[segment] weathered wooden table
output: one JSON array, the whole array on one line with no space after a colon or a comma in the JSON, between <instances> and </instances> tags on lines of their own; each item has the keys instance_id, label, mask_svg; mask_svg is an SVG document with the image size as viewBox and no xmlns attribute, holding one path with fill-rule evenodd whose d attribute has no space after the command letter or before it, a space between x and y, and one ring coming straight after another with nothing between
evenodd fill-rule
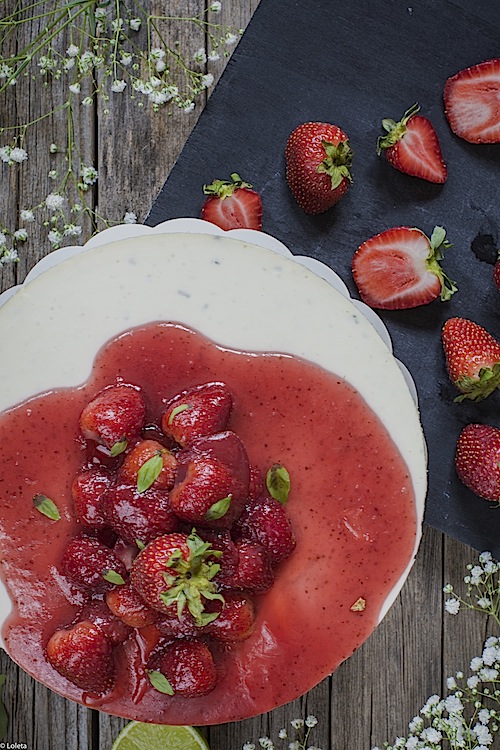
<instances>
[{"instance_id":1,"label":"weathered wooden table","mask_svg":"<svg viewBox=\"0 0 500 750\"><path fill-rule=\"evenodd\" d=\"M468 611L455 618L444 613L442 587L445 582L461 583L467 563L475 560L476 552L426 526L416 563L398 599L371 638L330 677L298 701L252 720L204 729L213 750L238 750L244 743L268 734L276 738L280 728L296 717L314 714L320 722L310 741L325 750L367 749L405 733L407 724L431 694L444 690L446 677L458 669L467 669L471 657L479 654L489 625L485 617ZM91 196L96 206L105 206L107 214L120 218L127 211L134 211L142 221L189 135L204 105L202 100L192 112L138 109L129 97L115 97L108 103L109 115L100 107L81 107L76 116L76 127L83 145L86 162L96 166L100 176ZM2 652L0 671L7 674L4 698L10 720L7 742L36 750L108 750L125 721L71 703L32 680ZM57 117L49 117L37 131L36 144L28 135L29 166L18 171L0 170L0 216L17 216L20 208L38 201L52 189L46 176L51 168L49 146L65 138L65 124ZM0 127L13 120L16 114L26 121L35 119L48 109L57 105L51 89L34 80L30 97L18 95L15 86L9 94L7 110L0 113ZM34 263L51 250L42 227L17 263L0 269L1 290L21 281ZM223 0L220 19L244 29L259 0ZM170 3L153 1L144 3L164 12L167 4L176 12L197 14L204 6L203 0L174 0ZM195 50L207 44L203 32L179 39L184 48ZM218 77L227 61L209 62L206 70ZM16 5L15 0L0 0L1 15Z\"/></svg>"}]
</instances>

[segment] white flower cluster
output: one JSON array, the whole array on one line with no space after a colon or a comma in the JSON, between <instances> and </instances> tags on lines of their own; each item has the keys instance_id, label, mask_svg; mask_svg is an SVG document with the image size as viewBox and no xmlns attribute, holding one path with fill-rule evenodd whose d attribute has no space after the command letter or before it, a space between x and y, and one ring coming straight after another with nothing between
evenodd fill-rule
<instances>
[{"instance_id":1,"label":"white flower cluster","mask_svg":"<svg viewBox=\"0 0 500 750\"><path fill-rule=\"evenodd\" d=\"M12 165L16 163L21 163L28 159L28 155L27 151L23 148L15 146L13 147L8 145L6 146L0 147L0 160L5 163Z\"/></svg>"},{"instance_id":2,"label":"white flower cluster","mask_svg":"<svg viewBox=\"0 0 500 750\"><path fill-rule=\"evenodd\" d=\"M317 718L312 715L308 715L305 720L301 718L292 719L290 723L295 732L295 736L290 739L287 729L283 728L279 730L278 735L279 739L289 741L287 746L288 750L322 750L319 747L308 744L309 735L311 730L318 724ZM242 750L256 750L261 747L264 750L276 750L275 744L271 738L267 736L259 737L258 745L252 742L247 742L242 746Z\"/></svg>"},{"instance_id":3,"label":"white flower cluster","mask_svg":"<svg viewBox=\"0 0 500 750\"><path fill-rule=\"evenodd\" d=\"M486 551L480 554L478 560L479 564L471 564L467 565L468 574L463 578L467 588L467 598L465 599L456 594L452 585L448 584L443 588L444 593L451 596L445 602L445 610L450 614L457 615L462 605L469 609L473 609L490 614L498 621L500 613L500 579L498 575L500 568L500 564L493 559L491 553Z\"/></svg>"}]
</instances>

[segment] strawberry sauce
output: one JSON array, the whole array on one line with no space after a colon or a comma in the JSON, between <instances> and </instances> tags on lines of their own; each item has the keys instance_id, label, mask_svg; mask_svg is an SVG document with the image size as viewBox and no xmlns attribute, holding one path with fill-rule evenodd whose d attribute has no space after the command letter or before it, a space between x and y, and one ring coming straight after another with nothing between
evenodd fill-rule
<instances>
[{"instance_id":1,"label":"strawberry sauce","mask_svg":"<svg viewBox=\"0 0 500 750\"><path fill-rule=\"evenodd\" d=\"M319 367L289 355L245 353L222 349L197 333L176 324L155 323L123 333L100 350L88 381L78 388L57 390L36 397L0 415L0 538L3 577L13 601L13 609L2 630L5 647L14 660L37 679L68 698L123 717L154 722L202 725L242 719L272 709L301 695L330 673L366 639L376 625L382 604L412 558L416 534L415 499L407 467L381 422L352 387ZM149 422L159 423L165 402L181 391L211 380L224 381L235 396L229 427L242 438L251 460L264 474L273 463L282 463L291 475L291 490L286 509L297 539L296 550L280 567L273 588L257 601L257 623L251 638L233 647L216 646L214 650L219 677L216 688L207 696L195 698L172 697L155 691L143 673L142 663L149 646L147 628L115 649L117 680L113 692L101 698L87 695L56 672L45 659L44 647L52 631L71 622L85 598L59 571L62 553L70 538L82 530L75 520L71 497L71 481L87 458L77 419L86 403L105 386L121 381L141 386L146 399ZM55 501L62 518L55 522L34 509L33 496L40 492ZM360 600L365 609L350 609Z\"/></svg>"}]
</instances>

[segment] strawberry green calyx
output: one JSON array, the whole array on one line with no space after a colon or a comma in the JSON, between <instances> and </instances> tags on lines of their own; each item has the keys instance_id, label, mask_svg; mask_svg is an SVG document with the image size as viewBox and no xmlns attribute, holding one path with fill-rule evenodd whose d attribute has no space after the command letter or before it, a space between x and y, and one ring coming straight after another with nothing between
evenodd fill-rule
<instances>
[{"instance_id":1,"label":"strawberry green calyx","mask_svg":"<svg viewBox=\"0 0 500 750\"><path fill-rule=\"evenodd\" d=\"M160 596L166 606L177 603L177 615L180 620L185 605L193 617L197 626L202 627L215 620L219 613L205 613L202 599L211 600L218 600L224 603L224 598L218 591L213 579L220 569L220 564L213 562L213 558L221 557L222 552L211 548L209 543L203 541L193 530L187 539L187 544L190 552L188 558L184 558L180 549L173 552L167 564L168 570L162 574L168 587Z\"/></svg>"},{"instance_id":2,"label":"strawberry green calyx","mask_svg":"<svg viewBox=\"0 0 500 750\"><path fill-rule=\"evenodd\" d=\"M326 140L322 140L322 145L326 155L325 159L319 164L316 171L319 173L327 173L331 178L331 186L332 190L336 189L341 183L344 178L352 182L350 171L353 153L347 140L342 140L336 145Z\"/></svg>"},{"instance_id":3,"label":"strawberry green calyx","mask_svg":"<svg viewBox=\"0 0 500 750\"><path fill-rule=\"evenodd\" d=\"M244 188L251 189L252 185L242 180L240 176L236 173L231 173L231 181L221 180L215 180L209 185L204 185L203 190L204 194L217 197L221 199L224 199L231 196L237 189Z\"/></svg>"},{"instance_id":4,"label":"strawberry green calyx","mask_svg":"<svg viewBox=\"0 0 500 750\"><path fill-rule=\"evenodd\" d=\"M384 149L387 149L393 146L404 136L407 131L407 124L410 119L419 112L420 106L416 103L409 109L405 113L402 119L398 122L388 118L382 120L382 126L387 134L378 138L377 143L377 154L380 155Z\"/></svg>"},{"instance_id":5,"label":"strawberry green calyx","mask_svg":"<svg viewBox=\"0 0 500 750\"><path fill-rule=\"evenodd\" d=\"M474 401L479 401L484 399L500 387L500 361L491 367L484 367L479 370L478 377L474 378L469 376L464 376L455 381L455 384L462 393L453 400L456 402L461 402L467 399Z\"/></svg>"},{"instance_id":6,"label":"strawberry green calyx","mask_svg":"<svg viewBox=\"0 0 500 750\"><path fill-rule=\"evenodd\" d=\"M442 227L436 226L433 231L429 240L430 252L426 260L426 264L429 271L433 273L439 278L441 285L441 290L440 297L441 301L447 301L459 289L456 285L444 272L439 263L443 258L443 250L453 246L446 238L446 230Z\"/></svg>"}]
</instances>

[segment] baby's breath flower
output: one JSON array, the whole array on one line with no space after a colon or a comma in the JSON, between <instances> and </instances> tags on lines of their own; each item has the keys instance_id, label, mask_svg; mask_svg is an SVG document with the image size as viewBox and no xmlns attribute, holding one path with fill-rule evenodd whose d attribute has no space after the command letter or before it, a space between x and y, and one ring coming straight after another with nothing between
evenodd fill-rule
<instances>
[{"instance_id":1,"label":"baby's breath flower","mask_svg":"<svg viewBox=\"0 0 500 750\"><path fill-rule=\"evenodd\" d=\"M287 739L288 735L287 736L287 731L285 728L281 728L278 733L278 737L281 739Z\"/></svg>"},{"instance_id":2,"label":"baby's breath flower","mask_svg":"<svg viewBox=\"0 0 500 750\"><path fill-rule=\"evenodd\" d=\"M130 28L134 31L139 31L142 24L142 20L139 18L134 18L130 19L129 24Z\"/></svg>"},{"instance_id":3,"label":"baby's breath flower","mask_svg":"<svg viewBox=\"0 0 500 750\"><path fill-rule=\"evenodd\" d=\"M85 106L89 106L92 105L92 97L88 96L82 100L82 104Z\"/></svg>"},{"instance_id":4,"label":"baby's breath flower","mask_svg":"<svg viewBox=\"0 0 500 750\"><path fill-rule=\"evenodd\" d=\"M62 236L60 232L56 229L52 229L48 234L48 239L49 241L54 247L56 250L60 245L62 240Z\"/></svg>"},{"instance_id":5,"label":"baby's breath flower","mask_svg":"<svg viewBox=\"0 0 500 750\"><path fill-rule=\"evenodd\" d=\"M209 10L215 13L216 13L220 12L222 5L222 3L218 0L213 0L209 6Z\"/></svg>"},{"instance_id":6,"label":"baby's breath flower","mask_svg":"<svg viewBox=\"0 0 500 750\"><path fill-rule=\"evenodd\" d=\"M306 727L310 728L315 727L318 723L318 722L317 718L313 715L308 715L305 720L305 723Z\"/></svg>"},{"instance_id":7,"label":"baby's breath flower","mask_svg":"<svg viewBox=\"0 0 500 750\"><path fill-rule=\"evenodd\" d=\"M80 51L78 46L74 44L70 44L66 51L66 55L71 58L75 57L79 54L79 50Z\"/></svg>"},{"instance_id":8,"label":"baby's breath flower","mask_svg":"<svg viewBox=\"0 0 500 750\"><path fill-rule=\"evenodd\" d=\"M477 675L473 675L467 678L467 686L472 689L475 689L480 683L479 677Z\"/></svg>"},{"instance_id":9,"label":"baby's breath flower","mask_svg":"<svg viewBox=\"0 0 500 750\"><path fill-rule=\"evenodd\" d=\"M70 83L69 88L70 92L76 94L80 93L81 89L81 85L78 81L77 83L71 84Z\"/></svg>"},{"instance_id":10,"label":"baby's breath flower","mask_svg":"<svg viewBox=\"0 0 500 750\"><path fill-rule=\"evenodd\" d=\"M0 233L0 248L2 248L6 245L7 239L5 234L1 232Z\"/></svg>"},{"instance_id":11,"label":"baby's breath flower","mask_svg":"<svg viewBox=\"0 0 500 750\"><path fill-rule=\"evenodd\" d=\"M53 169L48 172L48 177L53 180L57 179L58 175L58 174L57 170Z\"/></svg>"},{"instance_id":12,"label":"baby's breath flower","mask_svg":"<svg viewBox=\"0 0 500 750\"><path fill-rule=\"evenodd\" d=\"M20 213L20 217L23 222L31 223L35 220L35 216L33 210L23 209Z\"/></svg>"},{"instance_id":13,"label":"baby's breath flower","mask_svg":"<svg viewBox=\"0 0 500 750\"><path fill-rule=\"evenodd\" d=\"M74 68L75 64L75 59L73 58L65 58L63 62L63 68L66 72Z\"/></svg>"},{"instance_id":14,"label":"baby's breath flower","mask_svg":"<svg viewBox=\"0 0 500 750\"><path fill-rule=\"evenodd\" d=\"M185 113L189 113L194 110L195 106L194 102L188 100L182 104L182 109L183 109Z\"/></svg>"},{"instance_id":15,"label":"baby's breath flower","mask_svg":"<svg viewBox=\"0 0 500 750\"><path fill-rule=\"evenodd\" d=\"M298 740L292 740L288 745L288 750L300 750L300 744Z\"/></svg>"},{"instance_id":16,"label":"baby's breath flower","mask_svg":"<svg viewBox=\"0 0 500 750\"><path fill-rule=\"evenodd\" d=\"M82 228L80 225L70 224L65 224L63 233L65 237L76 237L82 235Z\"/></svg>"},{"instance_id":17,"label":"baby's breath flower","mask_svg":"<svg viewBox=\"0 0 500 750\"><path fill-rule=\"evenodd\" d=\"M207 59L212 62L218 61L220 59L220 55L217 50L212 50L208 55Z\"/></svg>"},{"instance_id":18,"label":"baby's breath flower","mask_svg":"<svg viewBox=\"0 0 500 750\"><path fill-rule=\"evenodd\" d=\"M4 248L1 256L0 257L0 265L5 265L9 263L16 262L20 259L19 258L16 248Z\"/></svg>"},{"instance_id":19,"label":"baby's breath flower","mask_svg":"<svg viewBox=\"0 0 500 750\"><path fill-rule=\"evenodd\" d=\"M207 57L206 53L205 48L201 47L194 53L193 58L195 62L201 65L207 62Z\"/></svg>"},{"instance_id":20,"label":"baby's breath flower","mask_svg":"<svg viewBox=\"0 0 500 750\"><path fill-rule=\"evenodd\" d=\"M445 601L445 610L450 614L454 615L458 614L460 607L460 601L456 598L451 598Z\"/></svg>"},{"instance_id":21,"label":"baby's breath flower","mask_svg":"<svg viewBox=\"0 0 500 750\"><path fill-rule=\"evenodd\" d=\"M483 576L485 571L482 567L478 566L475 566L471 569L470 574L470 581L472 585L476 585L481 581L481 577Z\"/></svg>"},{"instance_id":22,"label":"baby's breath flower","mask_svg":"<svg viewBox=\"0 0 500 750\"><path fill-rule=\"evenodd\" d=\"M121 18L115 18L111 23L111 27L112 29L115 33L122 30L124 25L124 20Z\"/></svg>"},{"instance_id":23,"label":"baby's breath flower","mask_svg":"<svg viewBox=\"0 0 500 750\"><path fill-rule=\"evenodd\" d=\"M256 748L255 744L250 742L246 742L242 747L242 750L256 750Z\"/></svg>"},{"instance_id":24,"label":"baby's breath flower","mask_svg":"<svg viewBox=\"0 0 500 750\"><path fill-rule=\"evenodd\" d=\"M203 75L201 79L201 84L202 88L206 88L210 87L213 83L214 82L214 78L213 74L209 73L204 75Z\"/></svg>"},{"instance_id":25,"label":"baby's breath flower","mask_svg":"<svg viewBox=\"0 0 500 750\"><path fill-rule=\"evenodd\" d=\"M13 236L16 241L21 242L25 242L28 238L28 234L26 230L27 229L19 229L14 232Z\"/></svg>"},{"instance_id":26,"label":"baby's breath flower","mask_svg":"<svg viewBox=\"0 0 500 750\"><path fill-rule=\"evenodd\" d=\"M111 90L116 93L120 93L123 92L126 87L127 83L126 81L122 79L123 80L114 80L111 87Z\"/></svg>"},{"instance_id":27,"label":"baby's breath flower","mask_svg":"<svg viewBox=\"0 0 500 750\"><path fill-rule=\"evenodd\" d=\"M12 74L13 73L13 69L5 62L1 62L0 65L0 79L5 79L9 78Z\"/></svg>"},{"instance_id":28,"label":"baby's breath flower","mask_svg":"<svg viewBox=\"0 0 500 750\"><path fill-rule=\"evenodd\" d=\"M155 60L161 60L165 58L166 57L166 53L164 49L160 48L153 48L150 52L149 56L150 60L154 61Z\"/></svg>"},{"instance_id":29,"label":"baby's breath flower","mask_svg":"<svg viewBox=\"0 0 500 750\"><path fill-rule=\"evenodd\" d=\"M482 564L492 561L492 553L489 551L483 551L479 556L479 562Z\"/></svg>"},{"instance_id":30,"label":"baby's breath flower","mask_svg":"<svg viewBox=\"0 0 500 750\"><path fill-rule=\"evenodd\" d=\"M133 57L131 53L126 53L122 52L120 58L120 64L126 67L128 66L132 63Z\"/></svg>"},{"instance_id":31,"label":"baby's breath flower","mask_svg":"<svg viewBox=\"0 0 500 750\"><path fill-rule=\"evenodd\" d=\"M304 727L304 720L300 718L296 718L291 720L291 726L296 730L300 729Z\"/></svg>"},{"instance_id":32,"label":"baby's breath flower","mask_svg":"<svg viewBox=\"0 0 500 750\"><path fill-rule=\"evenodd\" d=\"M453 677L448 677L446 682L448 690L453 690L457 688L457 683L455 678Z\"/></svg>"},{"instance_id":33,"label":"baby's breath flower","mask_svg":"<svg viewBox=\"0 0 500 750\"><path fill-rule=\"evenodd\" d=\"M269 737L265 736L259 738L259 742L260 746L266 750L274 750L274 745L272 741Z\"/></svg>"},{"instance_id":34,"label":"baby's breath flower","mask_svg":"<svg viewBox=\"0 0 500 750\"><path fill-rule=\"evenodd\" d=\"M133 224L137 223L137 217L135 213L133 212L126 212L123 218L123 223L128 224Z\"/></svg>"},{"instance_id":35,"label":"baby's breath flower","mask_svg":"<svg viewBox=\"0 0 500 750\"><path fill-rule=\"evenodd\" d=\"M481 657L475 657L471 660L470 664L470 668L472 672L477 672L481 669L483 665L483 661Z\"/></svg>"},{"instance_id":36,"label":"baby's breath flower","mask_svg":"<svg viewBox=\"0 0 500 750\"><path fill-rule=\"evenodd\" d=\"M54 211L61 208L64 204L64 198L61 194L51 193L45 198L45 204L48 209Z\"/></svg>"},{"instance_id":37,"label":"baby's breath flower","mask_svg":"<svg viewBox=\"0 0 500 750\"><path fill-rule=\"evenodd\" d=\"M463 712L464 707L460 699L455 695L449 695L444 701L444 705L449 714L455 714Z\"/></svg>"},{"instance_id":38,"label":"baby's breath flower","mask_svg":"<svg viewBox=\"0 0 500 750\"><path fill-rule=\"evenodd\" d=\"M238 41L239 36L233 33L229 32L225 35L224 39L224 43L226 46L230 46L234 44Z\"/></svg>"},{"instance_id":39,"label":"baby's breath flower","mask_svg":"<svg viewBox=\"0 0 500 750\"><path fill-rule=\"evenodd\" d=\"M28 159L28 153L24 148L16 147L11 150L10 157L13 162L20 163Z\"/></svg>"},{"instance_id":40,"label":"baby's breath flower","mask_svg":"<svg viewBox=\"0 0 500 750\"><path fill-rule=\"evenodd\" d=\"M166 62L163 60L157 60L155 63L155 68L157 72L161 73L165 71L167 67Z\"/></svg>"}]
</instances>

